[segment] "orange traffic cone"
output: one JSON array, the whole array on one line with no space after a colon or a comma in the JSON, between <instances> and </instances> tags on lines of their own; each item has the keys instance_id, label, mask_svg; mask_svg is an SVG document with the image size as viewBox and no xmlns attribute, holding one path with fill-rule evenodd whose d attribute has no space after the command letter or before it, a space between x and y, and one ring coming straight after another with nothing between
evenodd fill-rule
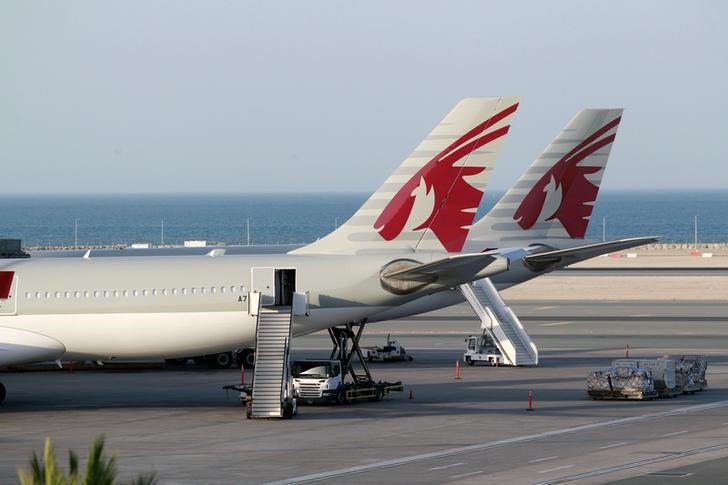
<instances>
[{"instance_id":1,"label":"orange traffic cone","mask_svg":"<svg viewBox=\"0 0 728 485\"><path fill-rule=\"evenodd\" d=\"M459 360L456 360L456 366L455 379L461 379L460 373L460 369Z\"/></svg>"}]
</instances>

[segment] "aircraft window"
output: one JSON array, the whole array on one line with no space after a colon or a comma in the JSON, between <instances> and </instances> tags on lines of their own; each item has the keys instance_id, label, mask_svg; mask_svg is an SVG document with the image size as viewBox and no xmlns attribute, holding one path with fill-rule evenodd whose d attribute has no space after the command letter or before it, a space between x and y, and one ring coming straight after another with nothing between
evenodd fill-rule
<instances>
[{"instance_id":1,"label":"aircraft window","mask_svg":"<svg viewBox=\"0 0 728 485\"><path fill-rule=\"evenodd\" d=\"M187 288L182 288L181 290L181 294L183 295L187 295Z\"/></svg>"},{"instance_id":2,"label":"aircraft window","mask_svg":"<svg viewBox=\"0 0 728 485\"><path fill-rule=\"evenodd\" d=\"M110 297L109 296L109 292L108 290L104 290L103 295L106 298Z\"/></svg>"},{"instance_id":3,"label":"aircraft window","mask_svg":"<svg viewBox=\"0 0 728 485\"><path fill-rule=\"evenodd\" d=\"M155 296L159 295L158 294L158 290L157 289L153 289L152 291L152 295Z\"/></svg>"},{"instance_id":4,"label":"aircraft window","mask_svg":"<svg viewBox=\"0 0 728 485\"><path fill-rule=\"evenodd\" d=\"M70 299L71 293L69 291L65 291L64 294L64 298L68 299L69 297Z\"/></svg>"},{"instance_id":5,"label":"aircraft window","mask_svg":"<svg viewBox=\"0 0 728 485\"><path fill-rule=\"evenodd\" d=\"M172 288L171 292L173 296L174 295L177 295L178 292L176 288Z\"/></svg>"},{"instance_id":6,"label":"aircraft window","mask_svg":"<svg viewBox=\"0 0 728 485\"><path fill-rule=\"evenodd\" d=\"M148 291L145 289L142 290L142 295L146 297L147 295L148 297Z\"/></svg>"},{"instance_id":7,"label":"aircraft window","mask_svg":"<svg viewBox=\"0 0 728 485\"><path fill-rule=\"evenodd\" d=\"M118 290L114 290L113 292L113 296L116 298L119 297L119 293Z\"/></svg>"},{"instance_id":8,"label":"aircraft window","mask_svg":"<svg viewBox=\"0 0 728 485\"><path fill-rule=\"evenodd\" d=\"M74 298L78 299L79 298L80 298L81 293L79 292L81 291L75 291L74 294Z\"/></svg>"},{"instance_id":9,"label":"aircraft window","mask_svg":"<svg viewBox=\"0 0 728 485\"><path fill-rule=\"evenodd\" d=\"M216 294L216 286L215 288L214 286L210 288L210 292L214 294L215 292Z\"/></svg>"},{"instance_id":10,"label":"aircraft window","mask_svg":"<svg viewBox=\"0 0 728 485\"><path fill-rule=\"evenodd\" d=\"M100 294L99 290L95 290L94 293L94 297L97 298L101 295Z\"/></svg>"},{"instance_id":11,"label":"aircraft window","mask_svg":"<svg viewBox=\"0 0 728 485\"><path fill-rule=\"evenodd\" d=\"M132 289L132 295L133 297L137 297L139 294L138 290L134 289L133 291Z\"/></svg>"},{"instance_id":12,"label":"aircraft window","mask_svg":"<svg viewBox=\"0 0 728 485\"><path fill-rule=\"evenodd\" d=\"M41 294L38 292L35 293L35 298L38 299L42 298L41 297Z\"/></svg>"},{"instance_id":13,"label":"aircraft window","mask_svg":"<svg viewBox=\"0 0 728 485\"><path fill-rule=\"evenodd\" d=\"M220 288L220 292L223 293L225 293L225 289L226 290L224 286L221 286Z\"/></svg>"},{"instance_id":14,"label":"aircraft window","mask_svg":"<svg viewBox=\"0 0 728 485\"><path fill-rule=\"evenodd\" d=\"M195 287L192 287L191 290L190 289L192 295L195 295L197 291Z\"/></svg>"},{"instance_id":15,"label":"aircraft window","mask_svg":"<svg viewBox=\"0 0 728 485\"><path fill-rule=\"evenodd\" d=\"M230 288L230 292L233 293L234 293L238 290L237 289L235 286L231 286Z\"/></svg>"},{"instance_id":16,"label":"aircraft window","mask_svg":"<svg viewBox=\"0 0 728 485\"><path fill-rule=\"evenodd\" d=\"M204 286L200 288L200 293L204 295L206 292L206 286L205 288Z\"/></svg>"},{"instance_id":17,"label":"aircraft window","mask_svg":"<svg viewBox=\"0 0 728 485\"><path fill-rule=\"evenodd\" d=\"M85 298L89 298L90 296L90 292L87 290L84 291L84 296Z\"/></svg>"},{"instance_id":18,"label":"aircraft window","mask_svg":"<svg viewBox=\"0 0 728 485\"><path fill-rule=\"evenodd\" d=\"M46 299L50 298L50 294L49 292L45 292L44 296L45 296Z\"/></svg>"},{"instance_id":19,"label":"aircraft window","mask_svg":"<svg viewBox=\"0 0 728 485\"><path fill-rule=\"evenodd\" d=\"M56 291L54 294L55 298L58 299L60 298L61 294L60 292Z\"/></svg>"},{"instance_id":20,"label":"aircraft window","mask_svg":"<svg viewBox=\"0 0 728 485\"><path fill-rule=\"evenodd\" d=\"M161 291L162 295L166 296L167 294L167 289L165 288L164 287Z\"/></svg>"},{"instance_id":21,"label":"aircraft window","mask_svg":"<svg viewBox=\"0 0 728 485\"><path fill-rule=\"evenodd\" d=\"M123 295L124 297L128 297L129 295L129 294L128 290L123 290Z\"/></svg>"},{"instance_id":22,"label":"aircraft window","mask_svg":"<svg viewBox=\"0 0 728 485\"><path fill-rule=\"evenodd\" d=\"M246 289L245 286L241 286L240 289L241 293L245 293Z\"/></svg>"},{"instance_id":23,"label":"aircraft window","mask_svg":"<svg viewBox=\"0 0 728 485\"><path fill-rule=\"evenodd\" d=\"M25 299L29 299L31 298L31 294L30 292L26 292L25 297L27 298Z\"/></svg>"}]
</instances>

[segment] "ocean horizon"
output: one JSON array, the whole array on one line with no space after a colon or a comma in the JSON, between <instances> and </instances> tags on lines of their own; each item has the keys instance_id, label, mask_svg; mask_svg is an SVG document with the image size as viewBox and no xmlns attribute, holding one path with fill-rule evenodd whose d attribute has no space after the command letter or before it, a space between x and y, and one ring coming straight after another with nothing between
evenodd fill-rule
<instances>
[{"instance_id":1,"label":"ocean horizon","mask_svg":"<svg viewBox=\"0 0 728 485\"><path fill-rule=\"evenodd\" d=\"M128 245L136 243L180 245L186 240L206 240L210 244L298 244L310 242L325 235L347 220L370 195L363 192L297 193L141 194L25 194L0 196L0 238L22 239L25 248L71 246L77 241L82 246ZM596 240L641 236L660 236L662 242L674 243L694 242L695 216L698 223L698 241L704 243L728 241L728 190L602 190L596 203L586 238ZM506 191L491 190L486 192L476 219L482 217Z\"/></svg>"}]
</instances>

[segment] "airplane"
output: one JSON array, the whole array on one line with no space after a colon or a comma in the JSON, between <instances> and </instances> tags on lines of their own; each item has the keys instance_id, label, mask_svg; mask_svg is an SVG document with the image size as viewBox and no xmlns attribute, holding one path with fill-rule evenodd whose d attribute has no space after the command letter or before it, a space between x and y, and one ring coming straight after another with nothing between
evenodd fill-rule
<instances>
[{"instance_id":1,"label":"airplane","mask_svg":"<svg viewBox=\"0 0 728 485\"><path fill-rule=\"evenodd\" d=\"M655 242L655 237L636 237L596 243L585 243L584 239L606 166L622 115L622 109L586 109L578 112L532 164L487 214L472 226L463 249L465 253L481 252L509 259L509 270L489 277L496 289L500 291L572 264L605 254ZM464 302L464 296L455 286L445 291L434 293L368 317L369 323L396 319L424 313Z\"/></svg>"},{"instance_id":2,"label":"airplane","mask_svg":"<svg viewBox=\"0 0 728 485\"><path fill-rule=\"evenodd\" d=\"M506 271L509 261L497 255L461 252L495 162L519 104L517 96L466 98L458 103L344 226L311 246L327 249L306 252L305 247L287 254L227 255L216 249L203 256L183 256L94 258L88 253L82 258L7 260L0 262L0 366L52 360L98 360L168 358L228 351L233 343L245 347L254 346L258 304L291 305L296 293L305 295L307 312L293 317L293 336L357 320L446 288ZM0 402L5 398L6 390L0 383Z\"/></svg>"}]
</instances>

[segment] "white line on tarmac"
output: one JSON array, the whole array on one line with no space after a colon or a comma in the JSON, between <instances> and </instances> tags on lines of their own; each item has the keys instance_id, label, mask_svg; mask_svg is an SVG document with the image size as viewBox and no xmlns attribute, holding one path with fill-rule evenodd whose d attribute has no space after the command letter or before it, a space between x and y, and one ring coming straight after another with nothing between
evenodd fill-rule
<instances>
[{"instance_id":1,"label":"white line on tarmac","mask_svg":"<svg viewBox=\"0 0 728 485\"><path fill-rule=\"evenodd\" d=\"M436 467L429 468L428 470L432 471L437 470L441 470L462 465L466 463L464 462L457 462L459 463L455 463Z\"/></svg>"},{"instance_id":2,"label":"white line on tarmac","mask_svg":"<svg viewBox=\"0 0 728 485\"><path fill-rule=\"evenodd\" d=\"M545 461L553 459L558 458L558 456L550 456L548 457L540 458L532 460L529 460L528 463L536 463Z\"/></svg>"},{"instance_id":3,"label":"white line on tarmac","mask_svg":"<svg viewBox=\"0 0 728 485\"><path fill-rule=\"evenodd\" d=\"M572 321L560 321L562 322L557 322L540 324L540 326L554 326L565 325L573 323Z\"/></svg>"},{"instance_id":4,"label":"white line on tarmac","mask_svg":"<svg viewBox=\"0 0 728 485\"><path fill-rule=\"evenodd\" d=\"M542 474L565 469L571 468L575 466L575 465L571 464L573 465L565 465L553 468L540 471L538 473Z\"/></svg>"},{"instance_id":5,"label":"white line on tarmac","mask_svg":"<svg viewBox=\"0 0 728 485\"><path fill-rule=\"evenodd\" d=\"M481 470L477 471L453 476L451 476L452 479L456 479L474 475L479 474L484 472Z\"/></svg>"},{"instance_id":6,"label":"white line on tarmac","mask_svg":"<svg viewBox=\"0 0 728 485\"><path fill-rule=\"evenodd\" d=\"M535 309L540 311L543 310L548 310L553 309L558 307L555 306L542 306L544 307L539 307Z\"/></svg>"},{"instance_id":7,"label":"white line on tarmac","mask_svg":"<svg viewBox=\"0 0 728 485\"><path fill-rule=\"evenodd\" d=\"M554 485L617 472L636 468L657 463L661 463L689 456L695 456L704 453L721 450L728 448L728 443L722 443L717 445L680 452L668 455L662 455L657 457L645 459L605 468L593 470L569 476L565 476L550 480L536 483L535 485Z\"/></svg>"},{"instance_id":8,"label":"white line on tarmac","mask_svg":"<svg viewBox=\"0 0 728 485\"><path fill-rule=\"evenodd\" d=\"M679 431L671 433L670 433L663 435L663 437L667 437L674 436L690 432L687 430L681 430L683 431Z\"/></svg>"},{"instance_id":9,"label":"white line on tarmac","mask_svg":"<svg viewBox=\"0 0 728 485\"><path fill-rule=\"evenodd\" d=\"M564 428L533 434L459 447L440 450L418 455L408 456L346 468L289 478L268 483L268 485L283 485L317 481L367 472L400 466L440 458L464 454L533 441L540 439L587 431L601 429L655 419L709 410L728 406L728 400L676 408L671 410L604 421Z\"/></svg>"},{"instance_id":10,"label":"white line on tarmac","mask_svg":"<svg viewBox=\"0 0 728 485\"><path fill-rule=\"evenodd\" d=\"M618 442L620 443L616 443L599 447L600 448L597 448L602 450L616 447L627 444L627 442Z\"/></svg>"}]
</instances>

